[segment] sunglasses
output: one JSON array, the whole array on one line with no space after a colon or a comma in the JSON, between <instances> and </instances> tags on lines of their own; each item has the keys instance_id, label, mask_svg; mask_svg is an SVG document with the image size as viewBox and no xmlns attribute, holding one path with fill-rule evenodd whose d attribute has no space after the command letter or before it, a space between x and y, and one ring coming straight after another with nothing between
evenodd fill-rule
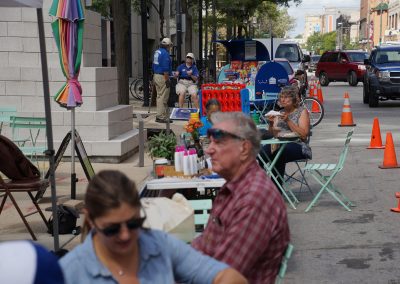
<instances>
[{"instance_id":1,"label":"sunglasses","mask_svg":"<svg viewBox=\"0 0 400 284\"><path fill-rule=\"evenodd\" d=\"M221 140L227 138L229 138L241 140L245 140L245 139L237 135L220 129L214 128L209 128L207 131L207 136L208 138L212 137L215 140Z\"/></svg>"},{"instance_id":2,"label":"sunglasses","mask_svg":"<svg viewBox=\"0 0 400 284\"><path fill-rule=\"evenodd\" d=\"M146 218L146 217L137 218L135 217L127 221L120 223L113 224L109 226L102 229L99 229L95 224L96 229L103 234L108 237L111 237L116 235L119 234L122 225L124 222L129 231L134 230L141 228Z\"/></svg>"}]
</instances>

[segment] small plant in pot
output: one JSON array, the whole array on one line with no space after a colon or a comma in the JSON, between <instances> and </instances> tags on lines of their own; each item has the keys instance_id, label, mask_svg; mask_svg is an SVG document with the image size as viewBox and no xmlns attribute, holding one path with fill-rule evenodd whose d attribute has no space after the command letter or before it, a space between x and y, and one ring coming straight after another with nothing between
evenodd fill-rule
<instances>
[{"instance_id":1,"label":"small plant in pot","mask_svg":"<svg viewBox=\"0 0 400 284\"><path fill-rule=\"evenodd\" d=\"M164 158L169 160L173 160L176 143L176 137L173 133L167 134L166 133L162 131L162 132L149 138L148 143L148 152L149 154L152 158L154 160L158 158Z\"/></svg>"}]
</instances>

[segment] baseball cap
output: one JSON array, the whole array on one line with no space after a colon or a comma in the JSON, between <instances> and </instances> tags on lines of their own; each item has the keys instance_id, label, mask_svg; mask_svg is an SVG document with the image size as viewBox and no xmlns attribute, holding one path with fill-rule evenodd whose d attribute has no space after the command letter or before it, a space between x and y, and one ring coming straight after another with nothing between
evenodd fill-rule
<instances>
[{"instance_id":1,"label":"baseball cap","mask_svg":"<svg viewBox=\"0 0 400 284\"><path fill-rule=\"evenodd\" d=\"M185 56L188 57L189 57L193 59L194 61L195 59L195 57L193 53L189 53Z\"/></svg>"},{"instance_id":2,"label":"baseball cap","mask_svg":"<svg viewBox=\"0 0 400 284\"><path fill-rule=\"evenodd\" d=\"M161 42L161 44L166 45L172 45L172 41L168 38L164 38Z\"/></svg>"},{"instance_id":3,"label":"baseball cap","mask_svg":"<svg viewBox=\"0 0 400 284\"><path fill-rule=\"evenodd\" d=\"M37 284L63 284L64 280L61 268L58 263L58 258L53 254L40 245L29 241L8 241L0 244L0 259L3 259L0 263L0 283L26 284L28 283Z\"/></svg>"}]
</instances>

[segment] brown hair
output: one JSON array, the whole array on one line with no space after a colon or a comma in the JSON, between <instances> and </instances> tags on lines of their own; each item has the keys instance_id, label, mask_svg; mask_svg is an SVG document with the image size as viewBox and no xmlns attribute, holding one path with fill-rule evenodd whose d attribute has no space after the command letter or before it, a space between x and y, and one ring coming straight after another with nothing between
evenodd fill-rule
<instances>
[{"instance_id":1,"label":"brown hair","mask_svg":"<svg viewBox=\"0 0 400 284\"><path fill-rule=\"evenodd\" d=\"M290 96L292 100L292 102L295 108L297 108L299 105L299 89L298 87L293 85L289 85L282 88L280 94L278 95L283 95Z\"/></svg>"},{"instance_id":2,"label":"brown hair","mask_svg":"<svg viewBox=\"0 0 400 284\"><path fill-rule=\"evenodd\" d=\"M114 170L103 170L94 176L90 181L88 185L84 200L86 209L91 219L94 219L105 215L109 210L119 208L123 202L131 206L136 208L141 207L138 191L134 182L121 172ZM82 236L83 238L90 229L90 227L87 220L85 220Z\"/></svg>"}]
</instances>

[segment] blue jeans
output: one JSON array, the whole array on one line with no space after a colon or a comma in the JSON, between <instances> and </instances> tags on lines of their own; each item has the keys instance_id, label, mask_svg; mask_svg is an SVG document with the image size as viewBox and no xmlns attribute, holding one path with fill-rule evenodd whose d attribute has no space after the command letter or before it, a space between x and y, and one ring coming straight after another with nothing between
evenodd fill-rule
<instances>
[{"instance_id":1,"label":"blue jeans","mask_svg":"<svg viewBox=\"0 0 400 284\"><path fill-rule=\"evenodd\" d=\"M299 144L291 142L293 143L287 143L281 155L277 161L273 170L277 173L283 178L284 178L285 169L286 163L301 159L305 159L309 158L302 153L302 146ZM274 153L271 153L271 145L266 145L261 148L260 154L265 161L269 161L266 157L267 156L270 161L274 159L276 154L279 150L274 151ZM284 181L278 178L279 183L282 184Z\"/></svg>"}]
</instances>

